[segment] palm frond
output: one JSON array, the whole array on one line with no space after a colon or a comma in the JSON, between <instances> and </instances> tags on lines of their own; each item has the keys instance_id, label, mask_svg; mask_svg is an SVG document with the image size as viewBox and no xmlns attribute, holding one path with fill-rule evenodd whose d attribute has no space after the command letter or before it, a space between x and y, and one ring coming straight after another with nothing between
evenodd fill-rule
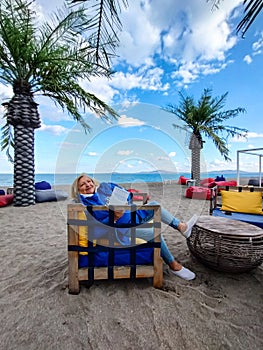
<instances>
[{"instance_id":1,"label":"palm frond","mask_svg":"<svg viewBox=\"0 0 263 350\"><path fill-rule=\"evenodd\" d=\"M237 33L242 32L242 36L243 38L245 34L250 27L253 23L261 11L263 7L263 1L261 0L245 0L243 1L244 9L244 15L243 17L236 27ZM207 2L213 2L212 9L212 10L217 9L218 9L220 4L223 0L207 0Z\"/></svg>"},{"instance_id":2,"label":"palm frond","mask_svg":"<svg viewBox=\"0 0 263 350\"><path fill-rule=\"evenodd\" d=\"M96 48L96 62L109 65L109 58L113 55L115 55L115 50L117 46L119 41L118 36L118 31L121 31L122 25L119 17L122 7L127 8L128 4L128 0L118 0L114 1L110 0L101 0L97 1L91 0L67 0L68 4L78 5L81 3L87 3L87 6L86 6L90 20L89 25L89 29L93 30L93 34L89 38L90 43ZM111 54L109 52L105 52L105 42L110 50Z\"/></svg>"},{"instance_id":3,"label":"palm frond","mask_svg":"<svg viewBox=\"0 0 263 350\"><path fill-rule=\"evenodd\" d=\"M13 158L10 153L11 149L13 149L14 145L14 139L11 125L10 125L6 123L1 129L2 130L1 141L1 151L2 151L6 150L6 154L8 159L12 164L14 162Z\"/></svg>"},{"instance_id":4,"label":"palm frond","mask_svg":"<svg viewBox=\"0 0 263 350\"><path fill-rule=\"evenodd\" d=\"M244 5L247 3L244 10L245 15L242 19L237 26L237 33L241 31L242 32L242 36L243 38L245 34L255 20L256 18L259 14L263 7L263 1L261 0L249 0L251 1L244 0Z\"/></svg>"}]
</instances>

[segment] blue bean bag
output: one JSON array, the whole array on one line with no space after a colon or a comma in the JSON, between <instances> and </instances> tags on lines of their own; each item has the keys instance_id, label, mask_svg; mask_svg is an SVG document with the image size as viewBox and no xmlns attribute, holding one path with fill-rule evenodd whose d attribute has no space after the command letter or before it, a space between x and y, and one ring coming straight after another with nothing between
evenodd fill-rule
<instances>
[{"instance_id":1,"label":"blue bean bag","mask_svg":"<svg viewBox=\"0 0 263 350\"><path fill-rule=\"evenodd\" d=\"M37 203L45 202L56 201L64 200L68 198L68 193L61 190L45 189L47 190L36 190L35 193L35 199Z\"/></svg>"},{"instance_id":2,"label":"blue bean bag","mask_svg":"<svg viewBox=\"0 0 263 350\"><path fill-rule=\"evenodd\" d=\"M36 182L35 185L35 189L38 190L46 190L51 189L51 185L48 182L44 181L39 181L41 182Z\"/></svg>"}]
</instances>

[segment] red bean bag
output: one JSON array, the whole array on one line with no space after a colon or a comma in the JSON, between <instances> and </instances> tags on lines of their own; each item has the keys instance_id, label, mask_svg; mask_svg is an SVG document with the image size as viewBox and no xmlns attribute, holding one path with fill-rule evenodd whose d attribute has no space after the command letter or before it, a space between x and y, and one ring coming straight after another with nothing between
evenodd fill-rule
<instances>
[{"instance_id":1,"label":"red bean bag","mask_svg":"<svg viewBox=\"0 0 263 350\"><path fill-rule=\"evenodd\" d=\"M12 203L14 199L14 195L12 194L9 194L5 195L0 195L0 207L4 207Z\"/></svg>"},{"instance_id":2,"label":"red bean bag","mask_svg":"<svg viewBox=\"0 0 263 350\"><path fill-rule=\"evenodd\" d=\"M204 178L206 179L201 179L200 182L200 186L208 187L208 184L215 181L214 180L213 178Z\"/></svg>"},{"instance_id":3,"label":"red bean bag","mask_svg":"<svg viewBox=\"0 0 263 350\"><path fill-rule=\"evenodd\" d=\"M186 181L189 180L191 180L183 176L180 176L178 180L178 184L185 185L186 185Z\"/></svg>"},{"instance_id":4,"label":"red bean bag","mask_svg":"<svg viewBox=\"0 0 263 350\"><path fill-rule=\"evenodd\" d=\"M233 180L229 181L215 181L211 182L208 186L210 188L217 186L237 186L237 181Z\"/></svg>"},{"instance_id":5,"label":"red bean bag","mask_svg":"<svg viewBox=\"0 0 263 350\"><path fill-rule=\"evenodd\" d=\"M206 200L210 200L210 189L208 188L203 187L199 186L190 186L190 187L186 189L186 191L185 195L187 198L198 199Z\"/></svg>"},{"instance_id":6,"label":"red bean bag","mask_svg":"<svg viewBox=\"0 0 263 350\"><path fill-rule=\"evenodd\" d=\"M134 189L128 189L127 191L132 193L133 195L133 200L138 201L143 201L143 196L141 195L136 195L136 193L140 193L141 191ZM147 200L151 199L150 198L149 194L148 196L147 194Z\"/></svg>"}]
</instances>

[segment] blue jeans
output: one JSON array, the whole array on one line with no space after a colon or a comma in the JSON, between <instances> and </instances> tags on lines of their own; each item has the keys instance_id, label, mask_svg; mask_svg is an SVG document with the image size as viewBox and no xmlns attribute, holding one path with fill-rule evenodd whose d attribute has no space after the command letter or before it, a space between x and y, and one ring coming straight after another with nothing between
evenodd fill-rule
<instances>
[{"instance_id":1,"label":"blue jeans","mask_svg":"<svg viewBox=\"0 0 263 350\"><path fill-rule=\"evenodd\" d=\"M169 212L165 208L161 207L161 221L166 224L176 229L177 229L178 225L181 221L176 218ZM175 260L168 247L162 235L161 236L161 255L166 264L169 264ZM147 241L149 241L153 240L153 229L151 228L138 228L136 231L136 236L143 239ZM149 205L159 205L159 203L155 201L152 201L147 203ZM147 217L145 221L149 220L148 219Z\"/></svg>"}]
</instances>

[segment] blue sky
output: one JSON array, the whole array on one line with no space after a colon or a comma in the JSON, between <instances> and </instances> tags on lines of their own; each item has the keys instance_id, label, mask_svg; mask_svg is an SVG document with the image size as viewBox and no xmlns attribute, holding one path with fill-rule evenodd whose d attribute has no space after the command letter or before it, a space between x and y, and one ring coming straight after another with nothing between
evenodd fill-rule
<instances>
[{"instance_id":1,"label":"blue sky","mask_svg":"<svg viewBox=\"0 0 263 350\"><path fill-rule=\"evenodd\" d=\"M178 123L176 118L162 109L171 103L178 106L179 100L178 92L182 91L198 100L205 88L213 88L213 96L220 96L228 91L225 110L244 106L246 113L228 121L228 125L232 125L248 129L248 139L228 139L228 145L232 162L226 162L210 141L206 140L201 158L202 170L214 171L228 169L236 170L236 150L263 147L263 125L262 121L263 91L262 61L263 55L263 13L259 16L247 33L244 39L236 35L235 28L242 16L242 0L222 1L219 9L211 11L211 5L204 0L167 0L163 1L157 0L148 1L130 0L128 8L122 10L121 17L123 29L119 36L121 44L117 50L118 57L113 61L113 67L116 72L111 80L96 78L80 83L90 92L94 93L118 111L121 117L112 123L105 123L91 114L87 114L87 120L92 129L91 133L85 134L81 128L49 100L42 97L37 97L43 127L35 131L35 151L36 173L66 172L72 173L84 171L89 172L109 172L113 171L130 172L158 170L162 169L177 172L190 172L190 155L187 144L189 136L173 128L172 123ZM40 19L63 4L63 0L36 0L37 11ZM258 171L258 157L242 155L240 162L240 170ZM11 173L13 170L4 153L0 153L1 173ZM11 87L0 86L0 96L3 100L12 96Z\"/></svg>"}]
</instances>

